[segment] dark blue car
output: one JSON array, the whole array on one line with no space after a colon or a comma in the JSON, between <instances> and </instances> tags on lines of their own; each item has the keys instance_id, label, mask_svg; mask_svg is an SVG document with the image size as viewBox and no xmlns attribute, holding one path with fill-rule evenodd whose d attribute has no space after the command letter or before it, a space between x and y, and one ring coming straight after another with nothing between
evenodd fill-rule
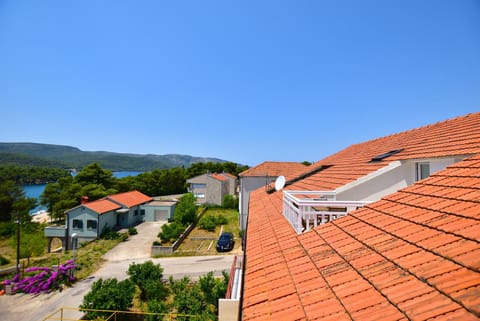
<instances>
[{"instance_id":1,"label":"dark blue car","mask_svg":"<svg viewBox=\"0 0 480 321\"><path fill-rule=\"evenodd\" d=\"M225 232L223 233L222 233L217 242L216 249L219 252L227 252L232 250L234 246L234 238L232 233L230 232Z\"/></svg>"}]
</instances>

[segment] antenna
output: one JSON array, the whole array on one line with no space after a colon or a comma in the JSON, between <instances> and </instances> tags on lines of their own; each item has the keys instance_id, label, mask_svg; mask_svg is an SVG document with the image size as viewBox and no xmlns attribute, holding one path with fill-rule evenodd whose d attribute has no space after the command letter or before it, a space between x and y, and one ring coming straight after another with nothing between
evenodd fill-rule
<instances>
[{"instance_id":1,"label":"antenna","mask_svg":"<svg viewBox=\"0 0 480 321\"><path fill-rule=\"evenodd\" d=\"M285 186L286 180L284 176L279 176L275 181L275 190L277 191L281 190Z\"/></svg>"}]
</instances>

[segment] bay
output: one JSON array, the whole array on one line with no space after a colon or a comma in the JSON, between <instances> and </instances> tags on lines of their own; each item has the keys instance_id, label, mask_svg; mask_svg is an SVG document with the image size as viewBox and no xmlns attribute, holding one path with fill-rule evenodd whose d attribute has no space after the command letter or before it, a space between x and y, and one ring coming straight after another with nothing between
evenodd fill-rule
<instances>
[{"instance_id":1,"label":"bay","mask_svg":"<svg viewBox=\"0 0 480 321\"><path fill-rule=\"evenodd\" d=\"M46 186L46 184L38 184L34 185L23 185L22 187L25 193L25 196L29 198L33 198L37 199L38 202L40 202L40 196L43 192ZM135 176L140 174L144 172L136 171L119 171L117 172L113 172L113 176L117 178L121 178L129 176ZM40 205L30 211L30 214L37 212L46 210L46 207Z\"/></svg>"}]
</instances>

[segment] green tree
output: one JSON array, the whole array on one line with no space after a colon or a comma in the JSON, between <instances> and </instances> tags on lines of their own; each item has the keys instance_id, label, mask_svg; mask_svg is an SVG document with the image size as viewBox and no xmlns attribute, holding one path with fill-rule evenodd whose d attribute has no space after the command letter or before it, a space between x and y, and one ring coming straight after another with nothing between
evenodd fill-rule
<instances>
[{"instance_id":1,"label":"green tree","mask_svg":"<svg viewBox=\"0 0 480 321\"><path fill-rule=\"evenodd\" d=\"M204 295L204 297L207 303L215 306L215 309L218 309L218 300L225 297L226 292L228 285L229 280L229 276L224 270L222 273L223 278L215 278L212 272L210 272L205 275L200 277L198 284Z\"/></svg>"},{"instance_id":2,"label":"green tree","mask_svg":"<svg viewBox=\"0 0 480 321\"><path fill-rule=\"evenodd\" d=\"M188 315L195 315L198 320L215 320L218 313L218 299L225 296L229 278L227 273L223 271L223 278L214 278L212 271L201 277L198 282L194 283L187 277L176 281L171 278L169 278L170 287L174 296L173 301L173 305L176 309L178 313ZM188 317L184 317L178 316L177 320L188 320Z\"/></svg>"},{"instance_id":3,"label":"green tree","mask_svg":"<svg viewBox=\"0 0 480 321\"><path fill-rule=\"evenodd\" d=\"M26 229L25 233L22 233L20 239L20 258L27 258L27 265L30 265L30 258L34 256L40 256L44 254L47 246L47 238L43 235L43 231L34 231ZM12 247L16 248L17 244L17 240L16 237L12 237Z\"/></svg>"},{"instance_id":4,"label":"green tree","mask_svg":"<svg viewBox=\"0 0 480 321\"><path fill-rule=\"evenodd\" d=\"M134 295L134 284L129 279L118 282L117 279L111 278L109 279L100 279L93 283L91 290L83 297L83 302L80 306L80 308L85 309L110 310L126 310L132 306L132 302ZM86 319L105 318L110 313L91 311L86 311Z\"/></svg>"},{"instance_id":5,"label":"green tree","mask_svg":"<svg viewBox=\"0 0 480 321\"><path fill-rule=\"evenodd\" d=\"M186 226L196 221L197 216L196 213L196 199L192 193L186 193L180 198L178 203L175 209L174 216L174 221L183 225Z\"/></svg>"},{"instance_id":6,"label":"green tree","mask_svg":"<svg viewBox=\"0 0 480 321\"><path fill-rule=\"evenodd\" d=\"M152 300L147 303L147 312L152 313L164 314L168 314L169 312L169 306L164 302L162 301ZM163 315L147 315L145 320L148 321L160 321L164 320L164 319Z\"/></svg>"},{"instance_id":7,"label":"green tree","mask_svg":"<svg viewBox=\"0 0 480 321\"><path fill-rule=\"evenodd\" d=\"M25 193L19 185L16 185L14 181L8 180L6 181L0 181L0 221L7 222L15 220L20 216L21 222L29 222L31 218L28 212L36 206L36 200L32 198L25 197Z\"/></svg>"},{"instance_id":8,"label":"green tree","mask_svg":"<svg viewBox=\"0 0 480 321\"><path fill-rule=\"evenodd\" d=\"M112 188L115 184L115 178L112 172L104 169L97 163L92 163L81 170L75 177L75 181L82 185L93 184L102 185L105 189Z\"/></svg>"},{"instance_id":9,"label":"green tree","mask_svg":"<svg viewBox=\"0 0 480 321\"><path fill-rule=\"evenodd\" d=\"M238 198L232 195L225 195L223 201L223 207L229 209L238 209Z\"/></svg>"},{"instance_id":10,"label":"green tree","mask_svg":"<svg viewBox=\"0 0 480 321\"><path fill-rule=\"evenodd\" d=\"M132 263L129 267L127 274L130 276L130 280L139 287L141 293L140 297L142 301L151 300L164 300L168 294L168 290L162 281L163 273L163 268L159 264L155 265L152 261L147 261L141 264Z\"/></svg>"},{"instance_id":11,"label":"green tree","mask_svg":"<svg viewBox=\"0 0 480 321\"><path fill-rule=\"evenodd\" d=\"M97 163L93 163L85 168L74 177L71 176L60 178L57 182L48 184L41 196L41 204L47 207L51 217L56 220L63 220L65 217L65 212L73 207L77 206L83 196L87 196L90 201L96 200L106 196L117 192L116 188L116 180L111 171L103 170Z\"/></svg>"}]
</instances>

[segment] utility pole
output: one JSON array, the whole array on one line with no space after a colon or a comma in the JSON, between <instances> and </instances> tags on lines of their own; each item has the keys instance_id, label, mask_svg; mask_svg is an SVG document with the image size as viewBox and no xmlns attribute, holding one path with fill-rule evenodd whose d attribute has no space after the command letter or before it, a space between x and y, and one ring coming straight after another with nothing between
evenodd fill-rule
<instances>
[{"instance_id":1,"label":"utility pole","mask_svg":"<svg viewBox=\"0 0 480 321\"><path fill-rule=\"evenodd\" d=\"M16 274L18 279L20 276L20 214L21 213L17 212L17 217L16 222L17 226L16 237L17 241L16 256Z\"/></svg>"}]
</instances>

